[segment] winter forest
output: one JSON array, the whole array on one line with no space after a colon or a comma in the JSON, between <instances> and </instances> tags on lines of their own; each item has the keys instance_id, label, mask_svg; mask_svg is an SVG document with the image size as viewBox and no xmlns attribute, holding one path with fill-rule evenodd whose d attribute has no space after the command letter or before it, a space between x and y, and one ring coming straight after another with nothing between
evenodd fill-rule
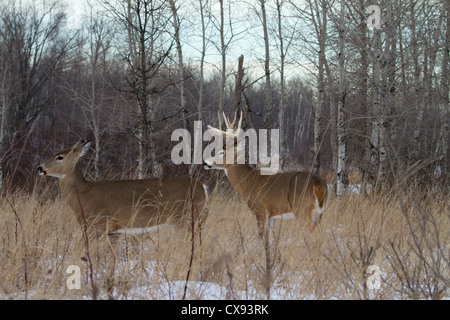
<instances>
[{"instance_id":1,"label":"winter forest","mask_svg":"<svg viewBox=\"0 0 450 320\"><path fill-rule=\"evenodd\" d=\"M218 110L231 116L238 110L244 113L247 128L280 128L281 161L283 170L304 169L328 173L340 195L346 190L349 172L359 172L363 183L383 188L410 181L448 185L449 61L450 8L447 1L380 1L380 28L370 27L370 1L275 0L271 1L147 1L77 1L75 15L73 1L13 1L3 0L1 4L0 65L1 125L0 136L1 176L2 188L33 184L38 157L63 148L82 137L93 140L92 179L187 174L190 168L171 164L170 151L174 144L169 137L175 128L192 129L195 120L216 126Z\"/></svg>"},{"instance_id":2,"label":"winter forest","mask_svg":"<svg viewBox=\"0 0 450 320\"><path fill-rule=\"evenodd\" d=\"M444 0L131 0L0 0L0 266L0 299L449 299L449 135L450 1ZM224 120L217 116L223 113L230 118L242 114L242 129L279 129L279 159L281 172L300 170L320 175L323 196L320 203L313 185L308 209L314 208L316 230L306 230L282 216L289 211L285 205L277 220L266 211L263 220L252 212L222 170L207 171L202 165L174 164L170 155L178 141L172 141L172 133L179 128L193 134L200 122L204 132L209 124L218 129ZM88 229L80 197L67 204L81 208L77 217L58 193L68 170L49 175L40 166L46 158L59 165L64 156L48 157L75 144L78 149L70 174L87 186L113 184L118 181L152 178L162 186L163 178L186 176L191 187L192 177L204 181L205 223L184 233L175 228L156 226L152 232L122 236L113 245L106 230ZM120 181L129 187L117 188L115 196L105 188L90 203L113 207L137 182ZM187 191L178 182L165 196ZM283 180L275 194L293 186ZM262 197L265 185L261 183L256 195ZM190 205L191 221L195 219L195 207ZM75 158L73 148L63 154ZM289 202L273 195L273 202ZM76 287L68 281L77 275ZM74 168L80 156L80 172ZM82 138L93 143L76 143Z\"/></svg>"}]
</instances>

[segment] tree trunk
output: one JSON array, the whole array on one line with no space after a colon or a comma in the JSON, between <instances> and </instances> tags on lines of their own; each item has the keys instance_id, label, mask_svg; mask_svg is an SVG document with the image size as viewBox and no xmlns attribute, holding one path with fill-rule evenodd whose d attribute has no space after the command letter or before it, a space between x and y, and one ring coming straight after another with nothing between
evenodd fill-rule
<instances>
[{"instance_id":1,"label":"tree trunk","mask_svg":"<svg viewBox=\"0 0 450 320\"><path fill-rule=\"evenodd\" d=\"M184 128L189 131L190 131L189 123L188 112L186 105L185 80L184 67L182 49L179 33L179 26L177 10L175 0L170 0L170 4L172 12L173 23L174 29L174 36L177 49L178 59L178 74L179 78L180 98L180 106Z\"/></svg>"},{"instance_id":2,"label":"tree trunk","mask_svg":"<svg viewBox=\"0 0 450 320\"><path fill-rule=\"evenodd\" d=\"M0 115L0 197L3 193L4 181L4 176L3 163L5 155L4 141L5 137L7 113L9 106L8 98L7 94L8 90L7 85L7 80L9 73L9 62L7 50L7 46L6 39L0 39L0 45L1 43L0 52L0 63L2 63L0 70L2 72L1 77L1 91L2 97ZM5 34L8 30L4 30Z\"/></svg>"},{"instance_id":3,"label":"tree trunk","mask_svg":"<svg viewBox=\"0 0 450 320\"><path fill-rule=\"evenodd\" d=\"M222 125L222 115L223 111L225 94L226 78L226 50L224 28L224 11L223 0L219 0L220 4L220 32L221 54L221 78L219 98L219 108L218 113L219 111L220 116L218 120L220 123L220 128Z\"/></svg>"},{"instance_id":4,"label":"tree trunk","mask_svg":"<svg viewBox=\"0 0 450 320\"><path fill-rule=\"evenodd\" d=\"M320 149L322 142L322 133L321 124L322 114L324 106L325 100L325 83L324 79L325 75L325 69L326 57L325 55L326 45L325 41L327 36L327 4L326 0L321 2L322 8L322 22L318 21L318 30L319 54L318 77L318 100L315 109L314 143L314 154L313 171L316 175L320 173L321 162L320 153Z\"/></svg>"},{"instance_id":5,"label":"tree trunk","mask_svg":"<svg viewBox=\"0 0 450 320\"><path fill-rule=\"evenodd\" d=\"M262 22L264 38L265 48L265 61L264 65L265 79L266 80L265 85L265 98L264 107L265 111L264 124L265 128L269 133L270 127L271 105L271 88L270 65L270 51L269 42L267 21L266 12L265 0L259 0L261 7ZM270 135L271 134L267 134L267 145L270 145Z\"/></svg>"},{"instance_id":6,"label":"tree trunk","mask_svg":"<svg viewBox=\"0 0 450 320\"><path fill-rule=\"evenodd\" d=\"M338 152L337 159L336 182L336 196L341 198L344 194L348 184L348 180L345 166L346 160L346 138L344 118L344 113L346 97L345 68L345 58L344 54L345 42L345 0L341 0L340 18L339 27L339 90L340 94L337 113L337 138L338 142L337 151Z\"/></svg>"},{"instance_id":7,"label":"tree trunk","mask_svg":"<svg viewBox=\"0 0 450 320\"><path fill-rule=\"evenodd\" d=\"M372 121L370 116L371 112L371 106L369 105L368 94L368 71L369 67L368 46L367 25L363 23L360 26L360 34L362 38L360 49L360 57L361 61L359 94L361 101L361 106L362 110L366 115L364 137L364 159L360 169L362 172L362 184L361 189L364 191L368 191L367 187L371 180L371 168L370 164L371 154L371 143L370 134ZM365 18L365 7L362 1L359 8L360 12L360 18L362 22Z\"/></svg>"},{"instance_id":8,"label":"tree trunk","mask_svg":"<svg viewBox=\"0 0 450 320\"><path fill-rule=\"evenodd\" d=\"M92 10L91 6L90 19L90 23L89 27L91 32L89 34L90 56L91 78L91 91L89 105L90 115L91 117L90 122L92 122L92 127L94 135L95 145L94 170L95 170L94 177L95 180L98 180L100 175L100 169L99 165L100 159L100 131L98 117L96 108L97 102L96 95L97 65L99 59L97 47L99 45L94 38L93 34L94 24L94 19Z\"/></svg>"},{"instance_id":9,"label":"tree trunk","mask_svg":"<svg viewBox=\"0 0 450 320\"><path fill-rule=\"evenodd\" d=\"M282 1L278 0L276 2L277 9L278 27L278 35L280 46L280 91L279 114L278 120L279 124L280 146L279 154L280 168L282 172L284 168L285 158L285 143L286 141L284 137L285 102L285 59L286 55L284 46L284 42L282 22L282 14L281 10L282 5Z\"/></svg>"},{"instance_id":10,"label":"tree trunk","mask_svg":"<svg viewBox=\"0 0 450 320\"><path fill-rule=\"evenodd\" d=\"M450 38L450 3L446 0L442 0L443 9L446 13L446 34L444 40L444 47L442 61L442 71L441 94L441 99L440 112L442 121L439 136L435 153L443 157L440 163L441 168L440 169L442 176L448 176L447 174L449 169L448 166L449 161L448 156L448 150L449 146L448 142L449 122L450 111L449 110L449 98L450 88L449 84ZM448 180L443 182L448 184Z\"/></svg>"},{"instance_id":11,"label":"tree trunk","mask_svg":"<svg viewBox=\"0 0 450 320\"><path fill-rule=\"evenodd\" d=\"M5 155L5 151L4 144L6 128L6 121L8 106L7 90L6 85L6 81L4 81L6 74L6 67L2 75L2 83L1 87L2 97L2 103L0 113L1 111L0 118L0 196L3 192L4 180L4 174L3 163Z\"/></svg>"},{"instance_id":12,"label":"tree trunk","mask_svg":"<svg viewBox=\"0 0 450 320\"><path fill-rule=\"evenodd\" d=\"M155 117L155 102L152 95L155 90L154 78L160 68L164 63L171 50L171 43L165 47L161 47L161 42L155 43L159 38L161 30L166 20L160 18L164 17L166 7L162 6L155 6L155 3L151 1L137 0L134 1L128 0L126 8L122 7L126 12L120 12L119 7L113 4L107 4L111 11L116 17L120 23L124 25L128 35L128 42L129 52L123 53L127 58L129 75L127 91L133 94L136 101L137 113L137 134L135 134L138 144L138 177L141 179L146 177L148 168L151 168L151 175L155 176L160 174L160 167L156 150Z\"/></svg>"},{"instance_id":13,"label":"tree trunk","mask_svg":"<svg viewBox=\"0 0 450 320\"><path fill-rule=\"evenodd\" d=\"M236 114L239 110L241 106L243 91L242 82L244 74L244 70L243 65L244 57L242 54L238 59L238 70L236 75L235 90L235 102L234 113Z\"/></svg>"},{"instance_id":14,"label":"tree trunk","mask_svg":"<svg viewBox=\"0 0 450 320\"><path fill-rule=\"evenodd\" d=\"M202 121L203 96L204 86L204 64L206 52L206 29L204 11L204 6L205 6L202 0L199 0L199 5L201 18L202 32L202 44L200 64L200 77L199 98L197 107L198 117L198 121Z\"/></svg>"},{"instance_id":15,"label":"tree trunk","mask_svg":"<svg viewBox=\"0 0 450 320\"><path fill-rule=\"evenodd\" d=\"M370 178L371 182L374 182L377 174L377 170L379 163L379 153L380 123L379 119L381 100L381 83L380 79L382 54L381 41L381 29L374 29L373 50L373 60L372 83L372 91L371 102L372 106L370 116L371 121L370 146Z\"/></svg>"}]
</instances>

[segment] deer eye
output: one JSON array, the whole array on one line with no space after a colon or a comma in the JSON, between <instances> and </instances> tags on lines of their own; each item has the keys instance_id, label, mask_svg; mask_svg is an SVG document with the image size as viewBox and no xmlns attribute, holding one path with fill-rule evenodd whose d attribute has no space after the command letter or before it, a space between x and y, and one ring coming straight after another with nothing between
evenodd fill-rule
<instances>
[{"instance_id":1,"label":"deer eye","mask_svg":"<svg viewBox=\"0 0 450 320\"><path fill-rule=\"evenodd\" d=\"M217 154L220 156L224 155L225 153L222 149L220 152L219 150Z\"/></svg>"},{"instance_id":2,"label":"deer eye","mask_svg":"<svg viewBox=\"0 0 450 320\"><path fill-rule=\"evenodd\" d=\"M61 156L57 156L56 159L57 161L61 162L64 158L64 157L60 155Z\"/></svg>"}]
</instances>

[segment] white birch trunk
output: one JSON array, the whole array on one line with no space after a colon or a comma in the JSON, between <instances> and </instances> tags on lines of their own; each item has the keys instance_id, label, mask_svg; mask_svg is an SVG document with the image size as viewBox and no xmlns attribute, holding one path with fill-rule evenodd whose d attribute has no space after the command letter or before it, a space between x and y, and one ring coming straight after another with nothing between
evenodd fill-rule
<instances>
[{"instance_id":1,"label":"white birch trunk","mask_svg":"<svg viewBox=\"0 0 450 320\"><path fill-rule=\"evenodd\" d=\"M340 94L337 113L337 137L338 141L337 152L336 188L336 197L342 197L345 193L347 184L348 184L345 164L346 162L346 139L344 117L344 112L346 95L345 72L345 57L344 53L345 43L345 0L341 0L340 18L339 27L339 90Z\"/></svg>"},{"instance_id":2,"label":"white birch trunk","mask_svg":"<svg viewBox=\"0 0 450 320\"><path fill-rule=\"evenodd\" d=\"M373 58L372 85L372 107L370 115L371 121L370 148L370 168L369 168L371 180L375 180L377 173L377 169L379 165L380 128L379 113L380 113L381 97L380 72L382 55L381 40L381 29L374 29L373 50L374 53Z\"/></svg>"},{"instance_id":3,"label":"white birch trunk","mask_svg":"<svg viewBox=\"0 0 450 320\"><path fill-rule=\"evenodd\" d=\"M313 170L315 174L319 174L321 165L320 150L322 142L322 132L321 125L322 114L324 106L325 100L325 83L324 79L325 75L325 68L326 58L325 53L326 45L325 41L327 36L327 2L322 0L321 4L322 12L322 21L317 21L316 29L319 45L319 54L318 77L318 100L315 109L314 143L314 155Z\"/></svg>"}]
</instances>

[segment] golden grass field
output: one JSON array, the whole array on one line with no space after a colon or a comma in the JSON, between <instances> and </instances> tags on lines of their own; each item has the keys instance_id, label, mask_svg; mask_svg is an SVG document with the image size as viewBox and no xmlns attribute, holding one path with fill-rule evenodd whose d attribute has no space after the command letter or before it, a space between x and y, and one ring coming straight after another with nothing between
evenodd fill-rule
<instances>
[{"instance_id":1,"label":"golden grass field","mask_svg":"<svg viewBox=\"0 0 450 320\"><path fill-rule=\"evenodd\" d=\"M81 228L72 213L59 198L45 197L45 191L30 194L18 192L1 197L0 205L0 299L182 299L345 299L448 299L450 247L449 205L447 196L436 194L425 196L414 191L367 196L351 194L338 201L334 196L330 198L319 229L312 233L298 229L295 220L276 220L272 229L269 259L266 259L263 242L258 236L255 218L232 189L212 192L208 205L209 215L196 236L192 247L191 235L169 226L162 227L145 235L128 235L113 242L92 233L86 242ZM71 275L66 269L71 265L79 266L81 273L81 289L68 289L67 282ZM368 282L373 280L372 276L379 276L381 289L369 288ZM370 265L379 266L379 272L366 273Z\"/></svg>"}]
</instances>

